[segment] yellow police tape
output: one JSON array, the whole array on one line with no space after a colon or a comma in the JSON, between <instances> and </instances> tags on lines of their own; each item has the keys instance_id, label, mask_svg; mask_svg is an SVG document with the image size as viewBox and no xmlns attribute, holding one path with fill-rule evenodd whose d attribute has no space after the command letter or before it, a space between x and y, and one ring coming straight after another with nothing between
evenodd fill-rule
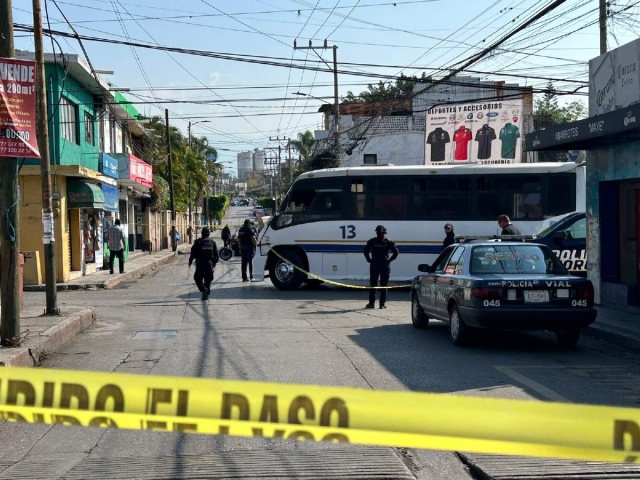
<instances>
[{"instance_id":1,"label":"yellow police tape","mask_svg":"<svg viewBox=\"0 0 640 480\"><path fill-rule=\"evenodd\" d=\"M621 462L640 462L640 409L581 405L409 392L374 391L341 387L312 386L225 380L4 367L0 371L0 420L39 423L108 427L141 430L153 430L352 443L367 445L433 449L485 453Z\"/></svg>"},{"instance_id":2,"label":"yellow police tape","mask_svg":"<svg viewBox=\"0 0 640 480\"><path fill-rule=\"evenodd\" d=\"M280 259L290 265L295 269L305 274L310 277L323 281L323 282L338 286L356 289L372 290L407 288L411 287L411 284L404 285L390 286L361 286L341 283L324 278L309 272L303 269L296 265L291 261L287 259L282 256L272 248L269 250Z\"/></svg>"}]
</instances>

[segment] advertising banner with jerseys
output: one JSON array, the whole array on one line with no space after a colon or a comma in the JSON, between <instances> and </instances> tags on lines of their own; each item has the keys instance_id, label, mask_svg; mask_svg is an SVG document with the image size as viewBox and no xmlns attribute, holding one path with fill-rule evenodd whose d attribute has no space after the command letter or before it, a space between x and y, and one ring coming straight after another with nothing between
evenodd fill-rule
<instances>
[{"instance_id":1,"label":"advertising banner with jerseys","mask_svg":"<svg viewBox=\"0 0 640 480\"><path fill-rule=\"evenodd\" d=\"M520 163L522 154L522 131L523 99L509 99L467 104L437 106L426 112L425 165L470 163L493 164L503 164Z\"/></svg>"}]
</instances>

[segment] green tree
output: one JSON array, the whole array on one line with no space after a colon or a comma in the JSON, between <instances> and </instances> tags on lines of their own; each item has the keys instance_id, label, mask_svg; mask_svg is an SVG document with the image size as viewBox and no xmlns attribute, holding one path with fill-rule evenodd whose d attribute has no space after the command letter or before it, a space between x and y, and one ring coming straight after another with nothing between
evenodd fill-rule
<instances>
[{"instance_id":1,"label":"green tree","mask_svg":"<svg viewBox=\"0 0 640 480\"><path fill-rule=\"evenodd\" d=\"M212 196L207 198L208 204L209 222L216 221L219 223L221 222L230 204L229 198L225 195L218 195L216 196Z\"/></svg>"},{"instance_id":2,"label":"green tree","mask_svg":"<svg viewBox=\"0 0 640 480\"><path fill-rule=\"evenodd\" d=\"M315 147L315 140L313 132L308 130L303 133L299 133L296 140L291 141L291 145L298 151L303 161L308 161L312 158Z\"/></svg>"},{"instance_id":3,"label":"green tree","mask_svg":"<svg viewBox=\"0 0 640 480\"><path fill-rule=\"evenodd\" d=\"M535 99L533 116L534 126L534 130L540 130L564 124L588 117L585 104L580 101L573 101L562 106L559 106L556 90L552 82L549 82L546 87L545 92L540 98ZM538 157L538 161L567 161L567 151L549 152L539 152Z\"/></svg>"},{"instance_id":4,"label":"green tree","mask_svg":"<svg viewBox=\"0 0 640 480\"><path fill-rule=\"evenodd\" d=\"M348 91L346 96L342 98L344 103L376 103L384 101L399 100L406 100L410 98L413 92L413 88L414 84L422 80L423 81L427 79L426 74L423 72L421 77L412 76L412 77L401 75L394 83L381 81L377 84L368 84L367 90L363 91L356 95L352 91Z\"/></svg>"},{"instance_id":5,"label":"green tree","mask_svg":"<svg viewBox=\"0 0 640 480\"><path fill-rule=\"evenodd\" d=\"M189 147L189 141L177 127L170 126L169 133L172 157L172 167L175 207L177 211L186 211L189 203L189 177L191 177L191 204L196 204L208 190L209 176L217 177L220 170L210 157L218 155L214 147L210 146L206 137L192 137ZM143 138L141 147L144 158L148 159L154 166L154 173L165 181L168 189L169 179L166 145L166 133L165 124L160 117L153 117L147 125L147 135ZM163 202L157 201L152 204L154 209L165 209Z\"/></svg>"}]
</instances>

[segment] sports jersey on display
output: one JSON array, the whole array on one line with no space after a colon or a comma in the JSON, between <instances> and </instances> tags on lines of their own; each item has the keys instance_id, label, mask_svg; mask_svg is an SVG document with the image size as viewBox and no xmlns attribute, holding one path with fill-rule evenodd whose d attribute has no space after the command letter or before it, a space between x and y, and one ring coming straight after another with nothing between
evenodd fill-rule
<instances>
[{"instance_id":1,"label":"sports jersey on display","mask_svg":"<svg viewBox=\"0 0 640 480\"><path fill-rule=\"evenodd\" d=\"M468 144L473 138L472 131L462 125L454 134L455 149L455 153L454 160L468 160Z\"/></svg>"},{"instance_id":2,"label":"sports jersey on display","mask_svg":"<svg viewBox=\"0 0 640 480\"><path fill-rule=\"evenodd\" d=\"M516 155L516 151L517 139L520 138L520 132L518 127L508 122L500 131L499 137L502 142L501 154L502 158L507 159L514 159Z\"/></svg>"},{"instance_id":3,"label":"sports jersey on display","mask_svg":"<svg viewBox=\"0 0 640 480\"><path fill-rule=\"evenodd\" d=\"M426 143L431 145L431 161L436 162L445 161L445 150L446 144L450 142L450 138L449 133L439 127L435 129L435 130L428 134Z\"/></svg>"},{"instance_id":4,"label":"sports jersey on display","mask_svg":"<svg viewBox=\"0 0 640 480\"><path fill-rule=\"evenodd\" d=\"M476 133L475 140L478 144L478 151L477 158L481 160L482 159L489 159L491 156L491 142L497 138L495 130L486 123L482 128L478 129Z\"/></svg>"}]
</instances>

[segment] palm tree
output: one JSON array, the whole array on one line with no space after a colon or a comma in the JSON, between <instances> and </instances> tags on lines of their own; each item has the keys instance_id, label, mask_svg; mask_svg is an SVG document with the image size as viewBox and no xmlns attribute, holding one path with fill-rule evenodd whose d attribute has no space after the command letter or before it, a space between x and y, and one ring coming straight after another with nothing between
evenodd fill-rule
<instances>
[{"instance_id":1,"label":"palm tree","mask_svg":"<svg viewBox=\"0 0 640 480\"><path fill-rule=\"evenodd\" d=\"M312 159L315 148L315 139L313 133L308 130L303 133L298 133L298 139L290 142L291 144L300 154L304 163L306 163Z\"/></svg>"}]
</instances>

